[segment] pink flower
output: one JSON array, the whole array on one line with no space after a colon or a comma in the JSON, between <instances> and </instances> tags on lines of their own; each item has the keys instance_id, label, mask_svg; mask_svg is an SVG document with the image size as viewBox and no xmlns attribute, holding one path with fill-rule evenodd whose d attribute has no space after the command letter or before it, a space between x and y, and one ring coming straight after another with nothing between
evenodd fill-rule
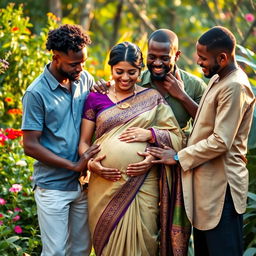
<instances>
[{"instance_id":1,"label":"pink flower","mask_svg":"<svg viewBox=\"0 0 256 256\"><path fill-rule=\"evenodd\" d=\"M18 225L14 227L14 229L15 233L20 234L23 232L21 227Z\"/></svg>"},{"instance_id":2,"label":"pink flower","mask_svg":"<svg viewBox=\"0 0 256 256\"><path fill-rule=\"evenodd\" d=\"M2 198L0 198L0 205L5 205L6 204L6 200Z\"/></svg>"},{"instance_id":3,"label":"pink flower","mask_svg":"<svg viewBox=\"0 0 256 256\"><path fill-rule=\"evenodd\" d=\"M13 211L9 210L7 210L7 213L12 214L13 214Z\"/></svg>"},{"instance_id":4,"label":"pink flower","mask_svg":"<svg viewBox=\"0 0 256 256\"><path fill-rule=\"evenodd\" d=\"M5 135L1 133L0 134L0 145L4 146L6 140L7 142L8 138L6 135Z\"/></svg>"},{"instance_id":5,"label":"pink flower","mask_svg":"<svg viewBox=\"0 0 256 256\"><path fill-rule=\"evenodd\" d=\"M3 225L3 221L0 221L0 226Z\"/></svg>"},{"instance_id":6,"label":"pink flower","mask_svg":"<svg viewBox=\"0 0 256 256\"><path fill-rule=\"evenodd\" d=\"M254 15L252 13L248 13L245 15L245 19L249 22L253 22L254 20Z\"/></svg>"},{"instance_id":7,"label":"pink flower","mask_svg":"<svg viewBox=\"0 0 256 256\"><path fill-rule=\"evenodd\" d=\"M22 190L22 185L18 184L13 184L11 188L8 190L11 192L18 192Z\"/></svg>"},{"instance_id":8,"label":"pink flower","mask_svg":"<svg viewBox=\"0 0 256 256\"><path fill-rule=\"evenodd\" d=\"M0 218L3 218L4 216L4 215L0 213Z\"/></svg>"},{"instance_id":9,"label":"pink flower","mask_svg":"<svg viewBox=\"0 0 256 256\"><path fill-rule=\"evenodd\" d=\"M17 221L20 220L20 216L18 215L14 217L13 220L13 221Z\"/></svg>"},{"instance_id":10,"label":"pink flower","mask_svg":"<svg viewBox=\"0 0 256 256\"><path fill-rule=\"evenodd\" d=\"M16 207L15 209L14 207L14 212L20 212L24 211L20 208Z\"/></svg>"}]
</instances>

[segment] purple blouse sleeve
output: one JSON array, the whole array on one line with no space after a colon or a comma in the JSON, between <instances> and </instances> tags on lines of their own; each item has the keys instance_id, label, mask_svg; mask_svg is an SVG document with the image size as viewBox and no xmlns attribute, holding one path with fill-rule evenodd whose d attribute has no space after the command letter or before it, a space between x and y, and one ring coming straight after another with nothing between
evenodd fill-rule
<instances>
[{"instance_id":1,"label":"purple blouse sleeve","mask_svg":"<svg viewBox=\"0 0 256 256\"><path fill-rule=\"evenodd\" d=\"M95 104L95 93L91 92L88 96L86 100L85 101L83 111L82 117L83 119L87 119L92 121L95 122L96 120L96 110L94 102Z\"/></svg>"}]
</instances>

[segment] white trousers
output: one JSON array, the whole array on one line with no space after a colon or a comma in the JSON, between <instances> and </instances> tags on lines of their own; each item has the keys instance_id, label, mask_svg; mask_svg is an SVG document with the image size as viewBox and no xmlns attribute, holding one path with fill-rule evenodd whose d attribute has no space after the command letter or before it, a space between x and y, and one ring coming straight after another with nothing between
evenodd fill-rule
<instances>
[{"instance_id":1,"label":"white trousers","mask_svg":"<svg viewBox=\"0 0 256 256\"><path fill-rule=\"evenodd\" d=\"M86 256L90 254L91 250L91 243L88 222L88 217L87 194L81 190L80 185L78 191L65 191L44 189L37 186L35 190L35 198L37 206L38 219L41 233L42 247L42 251L41 256Z\"/></svg>"}]
</instances>

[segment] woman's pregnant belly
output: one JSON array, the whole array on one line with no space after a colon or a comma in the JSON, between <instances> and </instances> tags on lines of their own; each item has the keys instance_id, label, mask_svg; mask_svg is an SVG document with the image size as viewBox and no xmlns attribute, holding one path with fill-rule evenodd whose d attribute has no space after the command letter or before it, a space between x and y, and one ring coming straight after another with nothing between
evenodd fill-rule
<instances>
[{"instance_id":1,"label":"woman's pregnant belly","mask_svg":"<svg viewBox=\"0 0 256 256\"><path fill-rule=\"evenodd\" d=\"M137 152L144 152L146 147L146 142L138 142L128 143L120 141L117 136L116 137L112 137L104 140L104 141L99 143L100 145L101 150L98 154L98 156L105 155L106 155L106 158L101 161L101 164L106 167L118 168L121 172L121 170L126 170L127 166L132 163L140 162L145 158L143 157L138 155Z\"/></svg>"}]
</instances>

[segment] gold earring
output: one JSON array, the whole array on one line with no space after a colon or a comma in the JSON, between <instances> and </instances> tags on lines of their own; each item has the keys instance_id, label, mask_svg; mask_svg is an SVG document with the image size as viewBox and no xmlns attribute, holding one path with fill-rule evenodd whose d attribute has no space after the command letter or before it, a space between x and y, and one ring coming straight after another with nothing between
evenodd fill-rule
<instances>
[{"instance_id":1,"label":"gold earring","mask_svg":"<svg viewBox=\"0 0 256 256\"><path fill-rule=\"evenodd\" d=\"M142 82L141 81L141 78L139 76L136 81L138 83Z\"/></svg>"}]
</instances>

